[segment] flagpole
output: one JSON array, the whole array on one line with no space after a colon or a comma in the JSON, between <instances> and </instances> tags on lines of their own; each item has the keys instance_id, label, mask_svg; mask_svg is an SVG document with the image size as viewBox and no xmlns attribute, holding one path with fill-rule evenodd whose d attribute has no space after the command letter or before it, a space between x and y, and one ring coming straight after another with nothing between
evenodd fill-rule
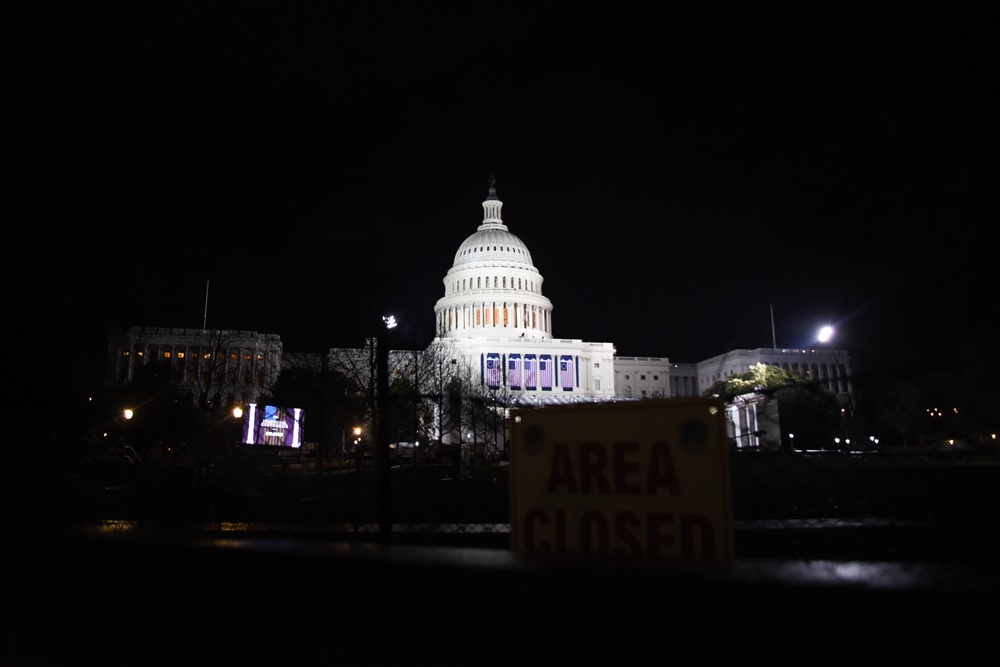
<instances>
[{"instance_id":1,"label":"flagpole","mask_svg":"<svg viewBox=\"0 0 1000 667\"><path fill-rule=\"evenodd\" d=\"M772 347L777 350L776 340L775 327L774 322L774 318L773 303L770 304L771 323L772 333Z\"/></svg>"},{"instance_id":2,"label":"flagpole","mask_svg":"<svg viewBox=\"0 0 1000 667\"><path fill-rule=\"evenodd\" d=\"M202 329L205 330L207 329L207 312L208 304L209 284L209 280L206 280L205 300L204 304L203 325Z\"/></svg>"}]
</instances>

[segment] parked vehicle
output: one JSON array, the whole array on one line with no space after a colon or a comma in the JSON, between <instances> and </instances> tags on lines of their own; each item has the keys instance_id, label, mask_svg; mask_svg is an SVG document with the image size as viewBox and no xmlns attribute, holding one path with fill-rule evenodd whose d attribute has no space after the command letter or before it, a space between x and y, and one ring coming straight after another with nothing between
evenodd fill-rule
<instances>
[{"instance_id":1,"label":"parked vehicle","mask_svg":"<svg viewBox=\"0 0 1000 667\"><path fill-rule=\"evenodd\" d=\"M419 455L419 442L396 442L389 444L390 454L396 456L403 458L412 458Z\"/></svg>"}]
</instances>

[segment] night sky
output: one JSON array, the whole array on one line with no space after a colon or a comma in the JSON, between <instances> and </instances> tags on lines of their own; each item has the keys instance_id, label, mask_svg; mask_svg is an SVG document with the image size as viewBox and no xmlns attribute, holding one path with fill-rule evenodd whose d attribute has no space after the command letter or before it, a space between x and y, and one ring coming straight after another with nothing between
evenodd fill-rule
<instances>
[{"instance_id":1,"label":"night sky","mask_svg":"<svg viewBox=\"0 0 1000 667\"><path fill-rule=\"evenodd\" d=\"M967 362L996 347L997 169L996 43L989 22L955 3L917 3L882 8L871 3L809 3L792 9L763 4L634 9L606 3L483 4L447 10L434 4L360 3L349 9L252 2L205 8L204 3L35 5L11 23L8 99L14 163L6 238L13 325L19 347L45 357L55 378L85 392L100 386L109 328L132 325L245 329L279 334L290 352L360 345L378 314L391 311L401 321L408 346L423 346L433 337L433 309L459 244L477 229L492 172L507 226L527 244L553 306L556 337L614 343L619 354L695 362L734 348L771 347L772 333L779 347L812 347L820 324L838 326L837 347L849 349L863 369L925 363L927 355Z\"/></svg>"}]
</instances>

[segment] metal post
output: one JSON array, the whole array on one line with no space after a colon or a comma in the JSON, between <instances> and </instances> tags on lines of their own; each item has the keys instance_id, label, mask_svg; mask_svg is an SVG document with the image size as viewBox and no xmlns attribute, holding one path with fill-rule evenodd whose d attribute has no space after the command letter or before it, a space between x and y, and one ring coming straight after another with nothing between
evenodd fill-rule
<instances>
[{"instance_id":1,"label":"metal post","mask_svg":"<svg viewBox=\"0 0 1000 667\"><path fill-rule=\"evenodd\" d=\"M388 378L388 345L385 331L381 331L376 339L376 368L377 378L376 401L376 459L378 467L378 486L379 532L382 539L388 541L390 537L392 524L390 509L390 477L391 473L389 443Z\"/></svg>"},{"instance_id":2,"label":"metal post","mask_svg":"<svg viewBox=\"0 0 1000 667\"><path fill-rule=\"evenodd\" d=\"M770 306L771 323L772 333L772 346L775 350L777 348L776 343L776 337L774 319L773 302Z\"/></svg>"}]
</instances>

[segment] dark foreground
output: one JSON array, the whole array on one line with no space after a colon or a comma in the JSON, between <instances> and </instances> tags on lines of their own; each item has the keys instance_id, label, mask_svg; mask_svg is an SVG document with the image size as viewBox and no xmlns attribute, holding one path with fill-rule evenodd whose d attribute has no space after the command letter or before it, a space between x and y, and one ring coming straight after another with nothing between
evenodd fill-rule
<instances>
[{"instance_id":1,"label":"dark foreground","mask_svg":"<svg viewBox=\"0 0 1000 667\"><path fill-rule=\"evenodd\" d=\"M350 664L606 664L640 660L661 663L896 664L981 663L995 647L998 535L995 462L912 464L902 469L855 463L804 467L754 460L734 467L735 563L719 569L684 572L669 569L528 561L510 552L495 534L465 541L453 533L446 540L327 534L288 525L270 531L219 532L157 527L114 532L20 525L6 539L1 665ZM467 494L464 504L494 505L495 480L495 474L447 493ZM405 484L395 487L400 515L417 510ZM835 521L878 515L886 521ZM441 488L419 494L439 498Z\"/></svg>"},{"instance_id":2,"label":"dark foreground","mask_svg":"<svg viewBox=\"0 0 1000 667\"><path fill-rule=\"evenodd\" d=\"M2 665L350 664L611 664L639 660L659 663L926 664L946 659L961 664L979 663L993 647L998 579L992 569L848 561L777 561L742 559L722 570L682 574L661 570L528 563L503 550L262 540L204 541L90 540L20 545L7 560Z\"/></svg>"}]
</instances>

